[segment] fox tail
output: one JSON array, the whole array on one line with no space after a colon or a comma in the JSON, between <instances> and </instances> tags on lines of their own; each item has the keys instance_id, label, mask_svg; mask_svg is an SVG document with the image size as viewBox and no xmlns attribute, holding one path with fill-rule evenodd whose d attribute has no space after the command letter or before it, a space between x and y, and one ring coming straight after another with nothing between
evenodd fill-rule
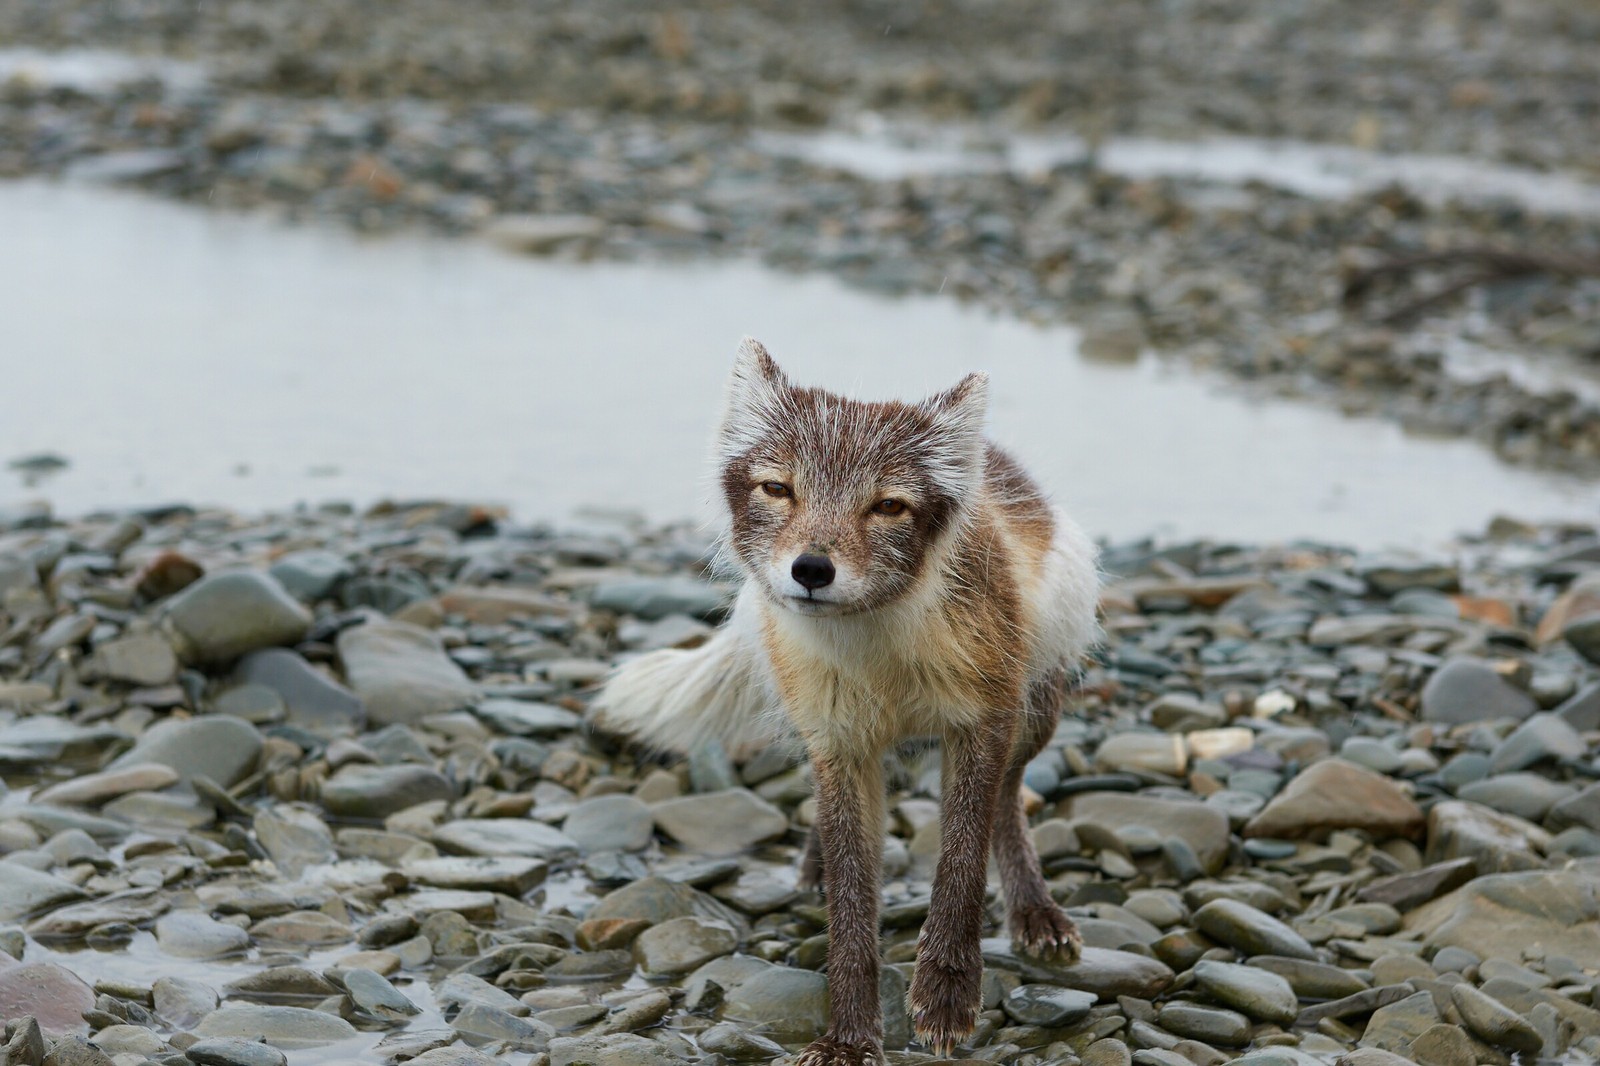
<instances>
[{"instance_id":1,"label":"fox tail","mask_svg":"<svg viewBox=\"0 0 1600 1066\"><path fill-rule=\"evenodd\" d=\"M651 652L620 665L590 709L590 720L602 730L623 734L652 748L686 754L715 741L732 754L750 751L782 732L767 678L759 639L742 624L737 607L732 618L703 645L690 650L670 649Z\"/></svg>"}]
</instances>

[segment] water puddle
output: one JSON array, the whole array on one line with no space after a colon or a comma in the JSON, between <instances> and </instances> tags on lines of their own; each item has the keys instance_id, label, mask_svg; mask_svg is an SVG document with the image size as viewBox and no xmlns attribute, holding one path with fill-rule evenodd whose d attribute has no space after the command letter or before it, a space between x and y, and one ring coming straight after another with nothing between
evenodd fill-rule
<instances>
[{"instance_id":1,"label":"water puddle","mask_svg":"<svg viewBox=\"0 0 1600 1066\"><path fill-rule=\"evenodd\" d=\"M1096 147L1074 135L997 134L959 127L907 128L868 121L855 128L808 133L757 133L756 144L768 152L850 172L871 180L884 181L943 174L1002 173L1030 174L1093 162L1099 169L1133 178L1174 178L1237 186L1254 182L1313 198L1346 199L1398 184L1429 203L1510 201L1541 214L1600 216L1600 180L1455 156L1383 153L1346 146L1296 141L1220 136L1185 142L1133 136L1107 138Z\"/></svg>"},{"instance_id":2,"label":"water puddle","mask_svg":"<svg viewBox=\"0 0 1600 1066\"><path fill-rule=\"evenodd\" d=\"M168 91L182 94L197 91L207 85L208 75L202 64L160 56L144 56L109 50L84 48L49 51L24 47L0 47L0 86L14 82L39 90L66 89L94 95L152 80L158 82Z\"/></svg>"},{"instance_id":3,"label":"water puddle","mask_svg":"<svg viewBox=\"0 0 1600 1066\"><path fill-rule=\"evenodd\" d=\"M1530 518L1595 518L1592 483L1509 468L1472 443L1411 438L1387 423L1347 419L1322 408L1246 397L1147 360L1131 367L1082 360L1075 329L1038 327L931 297L891 299L861 294L828 277L784 275L750 263L617 265L517 258L478 242L419 237L365 239L335 228L289 227L263 217L212 213L105 188L22 182L0 186L0 285L13 311L0 319L0 379L5 380L0 462L49 454L71 464L42 478L0 466L0 505L44 497L69 514L102 507L190 501L256 509L335 499L440 496L507 502L523 518L561 518L586 504L635 509L660 519L714 514L705 458L731 353L741 334L761 336L798 379L879 397L931 391L978 367L993 374L992 429L1093 532L1120 538L1148 534L1278 540L1306 536L1373 546L1434 544L1503 512Z\"/></svg>"}]
</instances>

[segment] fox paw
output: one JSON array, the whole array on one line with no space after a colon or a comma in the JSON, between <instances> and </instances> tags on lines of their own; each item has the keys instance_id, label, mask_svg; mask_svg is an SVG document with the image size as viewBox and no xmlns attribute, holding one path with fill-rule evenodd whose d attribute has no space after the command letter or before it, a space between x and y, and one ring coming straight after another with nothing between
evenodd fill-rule
<instances>
[{"instance_id":1,"label":"fox paw","mask_svg":"<svg viewBox=\"0 0 1600 1066\"><path fill-rule=\"evenodd\" d=\"M1010 916L1009 922L1014 949L1032 957L1059 963L1073 963L1081 957L1082 940L1074 922L1058 905L1049 904L1016 910Z\"/></svg>"},{"instance_id":2,"label":"fox paw","mask_svg":"<svg viewBox=\"0 0 1600 1066\"><path fill-rule=\"evenodd\" d=\"M918 1042L938 1056L947 1058L952 1056L956 1047L974 1031L981 1002L981 959L969 965L952 966L919 959L907 998L907 1004Z\"/></svg>"},{"instance_id":3,"label":"fox paw","mask_svg":"<svg viewBox=\"0 0 1600 1066\"><path fill-rule=\"evenodd\" d=\"M876 1041L848 1041L829 1036L823 1036L805 1047L796 1058L793 1066L882 1066L885 1060L881 1044Z\"/></svg>"}]
</instances>

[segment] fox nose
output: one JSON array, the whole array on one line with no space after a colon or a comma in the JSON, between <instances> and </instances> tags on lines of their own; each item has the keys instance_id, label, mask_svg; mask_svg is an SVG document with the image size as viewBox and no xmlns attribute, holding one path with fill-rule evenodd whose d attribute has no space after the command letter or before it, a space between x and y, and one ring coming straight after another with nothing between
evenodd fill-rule
<instances>
[{"instance_id":1,"label":"fox nose","mask_svg":"<svg viewBox=\"0 0 1600 1066\"><path fill-rule=\"evenodd\" d=\"M820 589L832 583L836 573L835 568L828 556L817 554L801 554L792 565L791 572L795 581L808 590Z\"/></svg>"}]
</instances>

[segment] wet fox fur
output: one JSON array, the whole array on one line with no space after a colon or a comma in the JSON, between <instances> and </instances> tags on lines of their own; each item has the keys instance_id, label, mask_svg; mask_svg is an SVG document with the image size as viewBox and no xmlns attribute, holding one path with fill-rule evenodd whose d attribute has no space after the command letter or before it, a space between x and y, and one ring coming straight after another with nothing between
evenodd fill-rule
<instances>
[{"instance_id":1,"label":"wet fox fur","mask_svg":"<svg viewBox=\"0 0 1600 1066\"><path fill-rule=\"evenodd\" d=\"M920 1042L945 1054L973 1031L979 1006L987 857L992 844L1016 948L1039 957L1074 959L1082 944L1073 923L1048 893L1019 796L1023 769L1053 735L1070 680L1096 636L1097 576L1095 548L1011 458L984 438L988 378L976 373L921 403L863 402L791 383L761 344L746 339L734 364L717 441L720 487L730 516L725 548L746 578L728 623L699 649L655 652L626 664L609 683L595 709L605 725L667 749L686 751L713 736L734 748L788 728L807 748L816 790L817 816L803 861L802 880L822 885L829 910L828 980L832 1007L829 1030L802 1053L798 1066L858 1066L883 1059L879 980L880 873L885 804L882 758L887 747L911 737L942 739L942 844L907 1001Z\"/></svg>"}]
</instances>

